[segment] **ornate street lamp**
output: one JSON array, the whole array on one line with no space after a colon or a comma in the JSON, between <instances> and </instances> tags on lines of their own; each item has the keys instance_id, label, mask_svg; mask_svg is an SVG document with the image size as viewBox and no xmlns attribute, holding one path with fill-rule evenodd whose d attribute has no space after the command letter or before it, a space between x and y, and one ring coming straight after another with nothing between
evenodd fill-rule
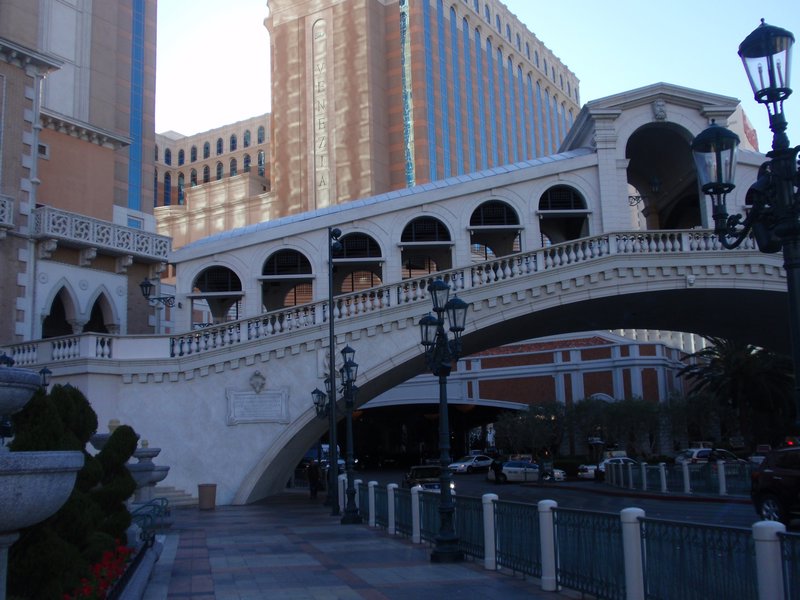
<instances>
[{"instance_id":1,"label":"ornate street lamp","mask_svg":"<svg viewBox=\"0 0 800 600\"><path fill-rule=\"evenodd\" d=\"M341 519L341 524L357 524L363 522L355 502L354 470L353 434L352 415L354 403L357 396L358 388L355 384L357 377L358 365L354 360L355 351L350 346L346 346L341 352L343 363L340 372L343 387L342 391L345 400L346 418L346 474L347 480L345 509Z\"/></svg>"},{"instance_id":2,"label":"ornate street lamp","mask_svg":"<svg viewBox=\"0 0 800 600\"><path fill-rule=\"evenodd\" d=\"M752 233L761 252L769 253L783 252L787 281L792 352L795 376L794 395L797 425L800 430L800 198L797 159L800 146L791 148L786 131L787 125L782 102L791 95L790 80L791 49L795 39L791 32L765 23L762 18L761 24L740 44L738 53L743 63L756 101L767 106L770 128L773 133L772 151L766 155L770 159L761 165L757 179L748 192L752 205L746 216L727 214L726 195L733 190L738 136L714 123L695 138L692 146L699 182L703 192L711 197L715 232L724 248L736 248Z\"/></svg>"},{"instance_id":3,"label":"ornate street lamp","mask_svg":"<svg viewBox=\"0 0 800 600\"><path fill-rule=\"evenodd\" d=\"M458 360L461 352L461 336L464 331L468 306L465 302L456 297L449 299L450 286L438 277L428 287L435 315L429 313L419 321L421 339L428 368L438 378L439 388L439 439L440 461L440 497L439 504L440 526L431 556L431 562L456 562L463 559L463 554L460 550L453 523L454 505L451 489L452 474L449 468L450 460L450 437L447 398L447 378L451 371L453 362ZM445 312L453 339L449 339L444 327L444 318Z\"/></svg>"},{"instance_id":4,"label":"ornate street lamp","mask_svg":"<svg viewBox=\"0 0 800 600\"><path fill-rule=\"evenodd\" d=\"M163 304L167 307L174 307L175 303L175 296L162 296L152 297L155 287L155 285L150 281L148 277L146 277L139 285L143 297L147 299L148 303L153 302L159 302Z\"/></svg>"}]
</instances>

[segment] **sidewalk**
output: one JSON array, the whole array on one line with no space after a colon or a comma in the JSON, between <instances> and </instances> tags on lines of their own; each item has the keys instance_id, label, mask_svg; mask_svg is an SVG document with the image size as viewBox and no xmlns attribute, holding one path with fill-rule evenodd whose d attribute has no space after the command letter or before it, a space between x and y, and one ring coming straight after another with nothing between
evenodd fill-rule
<instances>
[{"instance_id":1,"label":"sidewalk","mask_svg":"<svg viewBox=\"0 0 800 600\"><path fill-rule=\"evenodd\" d=\"M457 564L430 564L430 547L426 544L413 544L405 538L387 535L384 530L363 525L341 525L319 501L310 501L306 492L289 492L255 505L219 507L207 512L195 508L173 509L174 524L164 539L164 548L144 595L145 600L181 599L206 600L312 599L317 600L362 599L493 599L558 599L578 596L541 591L538 579L516 575L508 571L486 571L481 562L468 560Z\"/></svg>"}]
</instances>

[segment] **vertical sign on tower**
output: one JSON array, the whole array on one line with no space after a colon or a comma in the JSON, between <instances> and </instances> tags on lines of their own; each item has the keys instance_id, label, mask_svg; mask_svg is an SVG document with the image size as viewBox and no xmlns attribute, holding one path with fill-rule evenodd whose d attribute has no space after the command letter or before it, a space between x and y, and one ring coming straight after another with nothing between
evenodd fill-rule
<instances>
[{"instance_id":1,"label":"vertical sign on tower","mask_svg":"<svg viewBox=\"0 0 800 600\"><path fill-rule=\"evenodd\" d=\"M330 189L330 167L328 150L329 146L327 70L327 26L325 20L319 20L314 23L312 30L313 38L312 46L313 58L313 88L312 92L313 108L313 143L314 185L315 208L323 208L331 204Z\"/></svg>"}]
</instances>

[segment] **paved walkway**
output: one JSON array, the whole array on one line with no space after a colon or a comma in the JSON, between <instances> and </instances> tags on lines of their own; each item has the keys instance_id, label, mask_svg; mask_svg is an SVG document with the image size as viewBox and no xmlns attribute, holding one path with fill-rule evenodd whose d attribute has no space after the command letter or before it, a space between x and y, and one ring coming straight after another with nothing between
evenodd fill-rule
<instances>
[{"instance_id":1,"label":"paved walkway","mask_svg":"<svg viewBox=\"0 0 800 600\"><path fill-rule=\"evenodd\" d=\"M538 579L522 577L507 571L486 571L481 562L469 561L457 564L431 564L428 544L413 544L405 538L387 535L383 529L359 525L341 525L319 501L310 501L306 493L290 492L256 505L219 507L210 511L201 511L196 508L173 509L174 524L164 540L164 549L144 595L145 600L181 599L204 600L312 599L317 600L362 599L436 599L544 599L555 600L576 596L541 591Z\"/></svg>"}]
</instances>

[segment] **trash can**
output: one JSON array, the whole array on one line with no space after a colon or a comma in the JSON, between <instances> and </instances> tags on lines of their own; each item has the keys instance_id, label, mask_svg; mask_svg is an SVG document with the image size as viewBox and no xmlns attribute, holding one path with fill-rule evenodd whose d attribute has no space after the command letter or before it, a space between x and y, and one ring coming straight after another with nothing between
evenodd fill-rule
<instances>
[{"instance_id":1,"label":"trash can","mask_svg":"<svg viewBox=\"0 0 800 600\"><path fill-rule=\"evenodd\" d=\"M208 483L198 484L199 510L214 510L216 501L216 484Z\"/></svg>"}]
</instances>

